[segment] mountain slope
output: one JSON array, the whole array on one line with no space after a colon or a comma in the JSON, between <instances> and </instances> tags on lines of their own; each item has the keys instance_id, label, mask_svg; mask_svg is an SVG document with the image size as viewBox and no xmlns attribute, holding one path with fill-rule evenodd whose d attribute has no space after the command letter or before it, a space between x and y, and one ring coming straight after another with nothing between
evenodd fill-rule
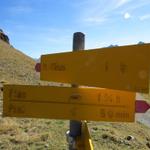
<instances>
[{"instance_id":1,"label":"mountain slope","mask_svg":"<svg viewBox=\"0 0 150 150\"><path fill-rule=\"evenodd\" d=\"M5 81L10 83L25 84L34 84L38 82L38 76L35 71L34 69L35 63L35 61L29 57L19 51L15 49L11 46L1 40L0 41L0 82L1 82Z\"/></svg>"}]
</instances>

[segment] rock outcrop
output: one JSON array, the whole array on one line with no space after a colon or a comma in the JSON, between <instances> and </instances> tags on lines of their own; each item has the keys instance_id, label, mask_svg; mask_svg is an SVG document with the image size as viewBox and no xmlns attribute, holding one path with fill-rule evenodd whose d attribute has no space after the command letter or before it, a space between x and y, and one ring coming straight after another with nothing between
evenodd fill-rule
<instances>
[{"instance_id":1,"label":"rock outcrop","mask_svg":"<svg viewBox=\"0 0 150 150\"><path fill-rule=\"evenodd\" d=\"M2 29L0 29L0 39L9 44L10 44L9 39L9 37L4 33Z\"/></svg>"}]
</instances>

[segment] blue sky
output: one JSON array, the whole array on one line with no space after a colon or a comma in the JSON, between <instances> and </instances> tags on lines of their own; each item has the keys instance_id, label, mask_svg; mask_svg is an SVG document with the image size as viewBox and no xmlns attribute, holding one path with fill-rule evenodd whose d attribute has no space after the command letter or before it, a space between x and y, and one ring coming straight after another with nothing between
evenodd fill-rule
<instances>
[{"instance_id":1,"label":"blue sky","mask_svg":"<svg viewBox=\"0 0 150 150\"><path fill-rule=\"evenodd\" d=\"M90 49L107 46L114 44L123 45L136 44L140 41L146 42L146 43L150 42L150 0L3 0L0 4L0 27L7 33L10 38L10 41L13 46L28 55L32 57L37 58L42 54L54 53L58 52L71 51L72 47L72 37L73 33L79 31L85 33L86 37L85 45L86 49Z\"/></svg>"}]
</instances>

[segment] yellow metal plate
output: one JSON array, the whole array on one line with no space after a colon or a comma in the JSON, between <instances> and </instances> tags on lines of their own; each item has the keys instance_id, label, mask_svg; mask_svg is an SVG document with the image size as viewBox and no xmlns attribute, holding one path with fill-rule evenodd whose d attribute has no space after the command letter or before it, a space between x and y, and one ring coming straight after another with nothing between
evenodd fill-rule
<instances>
[{"instance_id":1,"label":"yellow metal plate","mask_svg":"<svg viewBox=\"0 0 150 150\"><path fill-rule=\"evenodd\" d=\"M82 132L81 136L77 137L77 142L76 140L77 146L77 150L94 150L94 149L90 135L89 130L87 124L86 120L85 122L84 120L82 123Z\"/></svg>"},{"instance_id":2,"label":"yellow metal plate","mask_svg":"<svg viewBox=\"0 0 150 150\"><path fill-rule=\"evenodd\" d=\"M13 117L29 117L57 119L61 119L84 120L107 121L113 121L130 122L134 121L135 109L135 93L131 92L127 92L112 90L96 88L74 88L41 86L13 85L4 85L4 96L3 115Z\"/></svg>"},{"instance_id":3,"label":"yellow metal plate","mask_svg":"<svg viewBox=\"0 0 150 150\"><path fill-rule=\"evenodd\" d=\"M145 44L141 45L124 46L111 48L106 48L91 50L71 52L62 53L45 55L41 56L41 72L40 76L41 80L53 81L65 83L75 83L75 84L91 86L105 88L121 90L133 91L138 92L144 92L149 93L149 81L150 59L150 44Z\"/></svg>"}]
</instances>

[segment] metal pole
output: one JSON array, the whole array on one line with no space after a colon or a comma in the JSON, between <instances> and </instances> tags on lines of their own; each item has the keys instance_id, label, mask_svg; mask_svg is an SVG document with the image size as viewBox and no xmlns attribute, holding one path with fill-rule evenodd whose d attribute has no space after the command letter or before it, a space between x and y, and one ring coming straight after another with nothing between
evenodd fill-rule
<instances>
[{"instance_id":1,"label":"metal pole","mask_svg":"<svg viewBox=\"0 0 150 150\"><path fill-rule=\"evenodd\" d=\"M70 136L69 145L69 150L76 150L75 143L77 141L75 141L78 136L82 136L81 135L82 122L81 121L71 120L70 121L70 125L69 138ZM73 39L73 52L80 50L84 50L85 44L85 36L84 34L80 32L76 32L75 34L74 32ZM77 88L78 88L78 85L74 84L72 84L72 87Z\"/></svg>"}]
</instances>

